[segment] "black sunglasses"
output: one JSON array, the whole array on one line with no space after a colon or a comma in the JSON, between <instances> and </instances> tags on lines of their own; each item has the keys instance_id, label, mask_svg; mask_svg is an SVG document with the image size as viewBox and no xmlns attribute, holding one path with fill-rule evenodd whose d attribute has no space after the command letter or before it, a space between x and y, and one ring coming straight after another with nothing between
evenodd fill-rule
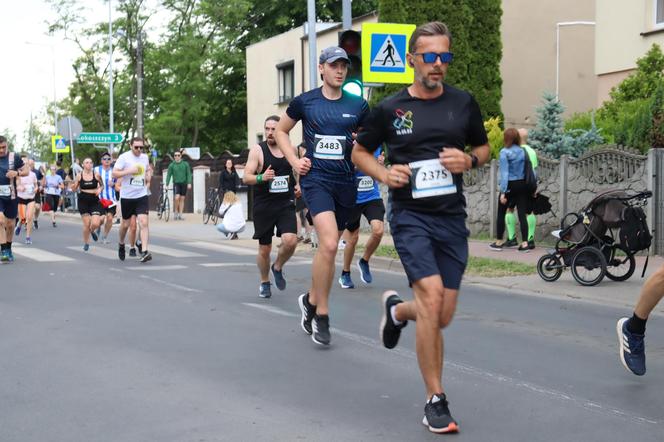
<instances>
[{"instance_id":1,"label":"black sunglasses","mask_svg":"<svg viewBox=\"0 0 664 442\"><path fill-rule=\"evenodd\" d=\"M143 150L146 147L144 146L132 146L132 148L137 149Z\"/></svg>"}]
</instances>

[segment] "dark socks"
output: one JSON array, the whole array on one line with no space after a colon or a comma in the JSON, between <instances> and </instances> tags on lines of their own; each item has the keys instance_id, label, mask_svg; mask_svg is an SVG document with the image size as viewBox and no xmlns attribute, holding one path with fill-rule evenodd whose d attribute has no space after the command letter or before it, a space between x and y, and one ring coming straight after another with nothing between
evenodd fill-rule
<instances>
[{"instance_id":1,"label":"dark socks","mask_svg":"<svg viewBox=\"0 0 664 442\"><path fill-rule=\"evenodd\" d=\"M360 258L360 262L362 262L364 264L368 264L368 261L363 258Z\"/></svg>"},{"instance_id":2,"label":"dark socks","mask_svg":"<svg viewBox=\"0 0 664 442\"><path fill-rule=\"evenodd\" d=\"M348 271L342 270L342 275L350 275L350 271Z\"/></svg>"},{"instance_id":3,"label":"dark socks","mask_svg":"<svg viewBox=\"0 0 664 442\"><path fill-rule=\"evenodd\" d=\"M11 248L12 242L8 242L6 243L7 247L5 247L9 250L11 250Z\"/></svg>"},{"instance_id":4,"label":"dark socks","mask_svg":"<svg viewBox=\"0 0 664 442\"><path fill-rule=\"evenodd\" d=\"M8 249L7 244L5 243L1 244L0 245L0 250L4 251L4 250Z\"/></svg>"},{"instance_id":5,"label":"dark socks","mask_svg":"<svg viewBox=\"0 0 664 442\"><path fill-rule=\"evenodd\" d=\"M645 334L645 331L647 319L641 319L634 313L627 323L627 327L628 331L632 333L641 335Z\"/></svg>"}]
</instances>

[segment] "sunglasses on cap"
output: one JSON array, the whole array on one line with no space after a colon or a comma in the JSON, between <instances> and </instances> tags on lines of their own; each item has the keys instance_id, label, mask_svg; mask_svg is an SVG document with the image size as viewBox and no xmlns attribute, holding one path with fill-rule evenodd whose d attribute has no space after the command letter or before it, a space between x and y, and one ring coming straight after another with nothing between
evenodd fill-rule
<instances>
[{"instance_id":1,"label":"sunglasses on cap","mask_svg":"<svg viewBox=\"0 0 664 442\"><path fill-rule=\"evenodd\" d=\"M439 53L433 52L428 52L424 53L417 53L411 54L416 56L421 55L424 62L428 64L432 64L436 62L437 58L440 58L441 63L448 63L452 62L453 58L453 53L449 52L443 52Z\"/></svg>"}]
</instances>

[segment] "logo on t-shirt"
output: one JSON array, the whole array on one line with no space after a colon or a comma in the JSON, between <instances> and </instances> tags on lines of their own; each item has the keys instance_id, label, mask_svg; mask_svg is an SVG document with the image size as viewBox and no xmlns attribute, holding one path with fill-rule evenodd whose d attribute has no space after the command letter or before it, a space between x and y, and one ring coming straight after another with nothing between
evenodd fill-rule
<instances>
[{"instance_id":1,"label":"logo on t-shirt","mask_svg":"<svg viewBox=\"0 0 664 442\"><path fill-rule=\"evenodd\" d=\"M413 115L412 111L407 111L405 112L400 109L396 109L395 112L396 117L393 122L393 126L395 127L397 135L403 135L412 134L413 121L412 119Z\"/></svg>"}]
</instances>

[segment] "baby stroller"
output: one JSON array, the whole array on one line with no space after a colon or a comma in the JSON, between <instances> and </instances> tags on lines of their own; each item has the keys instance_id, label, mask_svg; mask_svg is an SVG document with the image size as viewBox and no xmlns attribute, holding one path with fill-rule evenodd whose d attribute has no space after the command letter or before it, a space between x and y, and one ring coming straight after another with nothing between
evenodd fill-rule
<instances>
[{"instance_id":1,"label":"baby stroller","mask_svg":"<svg viewBox=\"0 0 664 442\"><path fill-rule=\"evenodd\" d=\"M652 195L650 191L631 194L621 190L611 190L599 194L579 212L568 213L561 222L561 229L551 233L557 238L555 247L539 259L537 266L538 275L547 282L557 281L565 268L570 267L574 279L583 286L593 286L599 284L605 276L614 281L624 281L630 278L634 272L636 265L634 255L637 251L648 249L652 239L643 208ZM647 264L647 257L643 272Z\"/></svg>"}]
</instances>

